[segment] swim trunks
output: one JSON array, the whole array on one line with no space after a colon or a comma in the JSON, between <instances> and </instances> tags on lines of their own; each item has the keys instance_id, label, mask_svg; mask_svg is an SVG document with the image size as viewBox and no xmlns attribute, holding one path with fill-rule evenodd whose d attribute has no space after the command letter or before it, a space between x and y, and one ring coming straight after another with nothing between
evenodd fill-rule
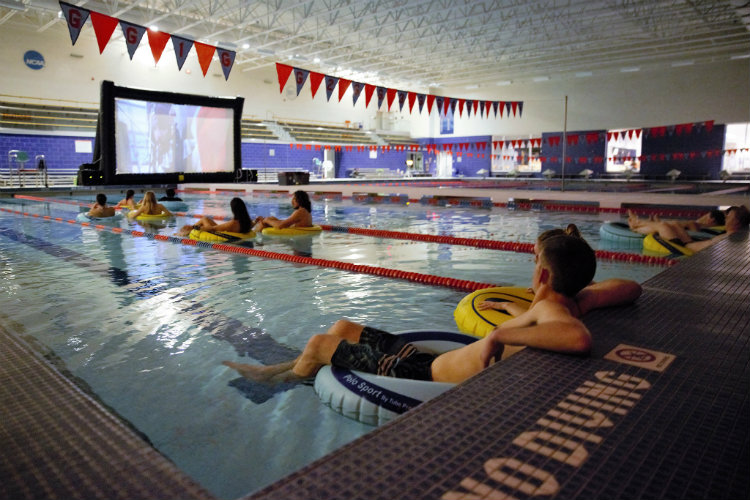
<instances>
[{"instance_id":1,"label":"swim trunks","mask_svg":"<svg viewBox=\"0 0 750 500\"><path fill-rule=\"evenodd\" d=\"M398 378L432 381L431 364L438 355L418 351L413 345L405 342L396 335L369 327L365 327L360 338L360 343L354 344L344 341L340 342L331 359L331 364L338 367Z\"/></svg>"}]
</instances>

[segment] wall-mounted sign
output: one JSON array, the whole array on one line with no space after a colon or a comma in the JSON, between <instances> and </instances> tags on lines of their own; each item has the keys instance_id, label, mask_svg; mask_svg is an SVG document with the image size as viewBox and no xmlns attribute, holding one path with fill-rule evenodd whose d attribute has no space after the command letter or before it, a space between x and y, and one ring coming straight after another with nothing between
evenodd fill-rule
<instances>
[{"instance_id":1,"label":"wall-mounted sign","mask_svg":"<svg viewBox=\"0 0 750 500\"><path fill-rule=\"evenodd\" d=\"M41 53L33 50L29 50L23 56L26 66L34 70L39 70L44 68L45 64L44 58Z\"/></svg>"}]
</instances>

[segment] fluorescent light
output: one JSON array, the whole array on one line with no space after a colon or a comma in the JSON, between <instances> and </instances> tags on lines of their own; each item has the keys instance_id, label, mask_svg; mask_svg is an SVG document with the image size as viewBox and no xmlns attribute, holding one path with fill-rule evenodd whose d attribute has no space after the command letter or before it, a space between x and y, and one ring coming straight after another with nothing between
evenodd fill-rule
<instances>
[{"instance_id":1,"label":"fluorescent light","mask_svg":"<svg viewBox=\"0 0 750 500\"><path fill-rule=\"evenodd\" d=\"M152 25L154 26L149 27L149 31L150 30L153 32L159 32L159 29L157 25Z\"/></svg>"},{"instance_id":2,"label":"fluorescent light","mask_svg":"<svg viewBox=\"0 0 750 500\"><path fill-rule=\"evenodd\" d=\"M468 90L477 89L479 88L479 85L475 84L471 85L468 85L464 88Z\"/></svg>"},{"instance_id":3,"label":"fluorescent light","mask_svg":"<svg viewBox=\"0 0 750 500\"><path fill-rule=\"evenodd\" d=\"M504 86L511 85L513 81L509 80L504 80L506 81L499 81L495 84L498 86Z\"/></svg>"},{"instance_id":4,"label":"fluorescent light","mask_svg":"<svg viewBox=\"0 0 750 500\"><path fill-rule=\"evenodd\" d=\"M694 64L694 61L690 60L686 60L688 61L680 61L674 62L670 65L673 67L677 67L690 66Z\"/></svg>"},{"instance_id":5,"label":"fluorescent light","mask_svg":"<svg viewBox=\"0 0 750 500\"><path fill-rule=\"evenodd\" d=\"M584 72L579 72L575 73L575 76L580 78L593 76L593 73L590 71L582 71Z\"/></svg>"},{"instance_id":6,"label":"fluorescent light","mask_svg":"<svg viewBox=\"0 0 750 500\"><path fill-rule=\"evenodd\" d=\"M541 76L537 77L534 77L533 80L535 82L542 82L550 80L550 77L548 76Z\"/></svg>"},{"instance_id":7,"label":"fluorescent light","mask_svg":"<svg viewBox=\"0 0 750 500\"><path fill-rule=\"evenodd\" d=\"M246 49L245 50L250 48L250 45L248 43L244 43L242 46L242 49Z\"/></svg>"},{"instance_id":8,"label":"fluorescent light","mask_svg":"<svg viewBox=\"0 0 750 500\"><path fill-rule=\"evenodd\" d=\"M750 54L743 54L741 55L737 55L731 56L730 60L734 60L745 59L750 58Z\"/></svg>"},{"instance_id":9,"label":"fluorescent light","mask_svg":"<svg viewBox=\"0 0 750 500\"><path fill-rule=\"evenodd\" d=\"M313 61L315 62L313 63L317 63L316 64L321 62L320 58L316 57L315 57Z\"/></svg>"},{"instance_id":10,"label":"fluorescent light","mask_svg":"<svg viewBox=\"0 0 750 500\"><path fill-rule=\"evenodd\" d=\"M636 72L640 71L640 68L638 67L625 67L627 68L622 68L621 67L620 72L624 73L631 72Z\"/></svg>"},{"instance_id":11,"label":"fluorescent light","mask_svg":"<svg viewBox=\"0 0 750 500\"><path fill-rule=\"evenodd\" d=\"M264 55L268 55L271 56L275 55L275 52L273 50L264 48L259 48L258 50L257 48L257 53Z\"/></svg>"}]
</instances>

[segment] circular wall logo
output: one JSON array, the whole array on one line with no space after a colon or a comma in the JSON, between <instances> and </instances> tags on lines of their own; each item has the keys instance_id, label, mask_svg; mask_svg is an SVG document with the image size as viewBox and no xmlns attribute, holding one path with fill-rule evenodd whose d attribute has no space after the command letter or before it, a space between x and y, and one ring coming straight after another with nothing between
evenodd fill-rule
<instances>
[{"instance_id":1,"label":"circular wall logo","mask_svg":"<svg viewBox=\"0 0 750 500\"><path fill-rule=\"evenodd\" d=\"M41 53L36 51L30 50L24 54L24 62L30 69L37 70L44 68L45 64L44 58Z\"/></svg>"}]
</instances>

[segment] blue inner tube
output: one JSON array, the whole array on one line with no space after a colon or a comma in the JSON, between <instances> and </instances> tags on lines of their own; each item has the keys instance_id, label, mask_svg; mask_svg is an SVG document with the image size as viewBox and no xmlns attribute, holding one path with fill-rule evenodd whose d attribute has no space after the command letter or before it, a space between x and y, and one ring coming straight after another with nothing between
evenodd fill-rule
<instances>
[{"instance_id":1,"label":"blue inner tube","mask_svg":"<svg viewBox=\"0 0 750 500\"><path fill-rule=\"evenodd\" d=\"M387 377L335 367L329 365L322 368L315 377L314 388L322 402L343 415L369 425L382 425L410 409L452 388L455 384ZM407 341L413 344L423 351L440 353L459 348L478 340L477 337L453 332L420 330L397 333L407 337Z\"/></svg>"},{"instance_id":2,"label":"blue inner tube","mask_svg":"<svg viewBox=\"0 0 750 500\"><path fill-rule=\"evenodd\" d=\"M642 247L642 242L645 235L631 231L627 223L619 222L605 222L600 227L600 238L604 241L611 243L618 247L622 248L635 249L640 250Z\"/></svg>"},{"instance_id":3,"label":"blue inner tube","mask_svg":"<svg viewBox=\"0 0 750 500\"><path fill-rule=\"evenodd\" d=\"M98 223L112 221L120 221L123 217L123 215L120 211L113 216L109 217L92 217L85 213L79 213L76 218L80 222L94 222Z\"/></svg>"}]
</instances>

